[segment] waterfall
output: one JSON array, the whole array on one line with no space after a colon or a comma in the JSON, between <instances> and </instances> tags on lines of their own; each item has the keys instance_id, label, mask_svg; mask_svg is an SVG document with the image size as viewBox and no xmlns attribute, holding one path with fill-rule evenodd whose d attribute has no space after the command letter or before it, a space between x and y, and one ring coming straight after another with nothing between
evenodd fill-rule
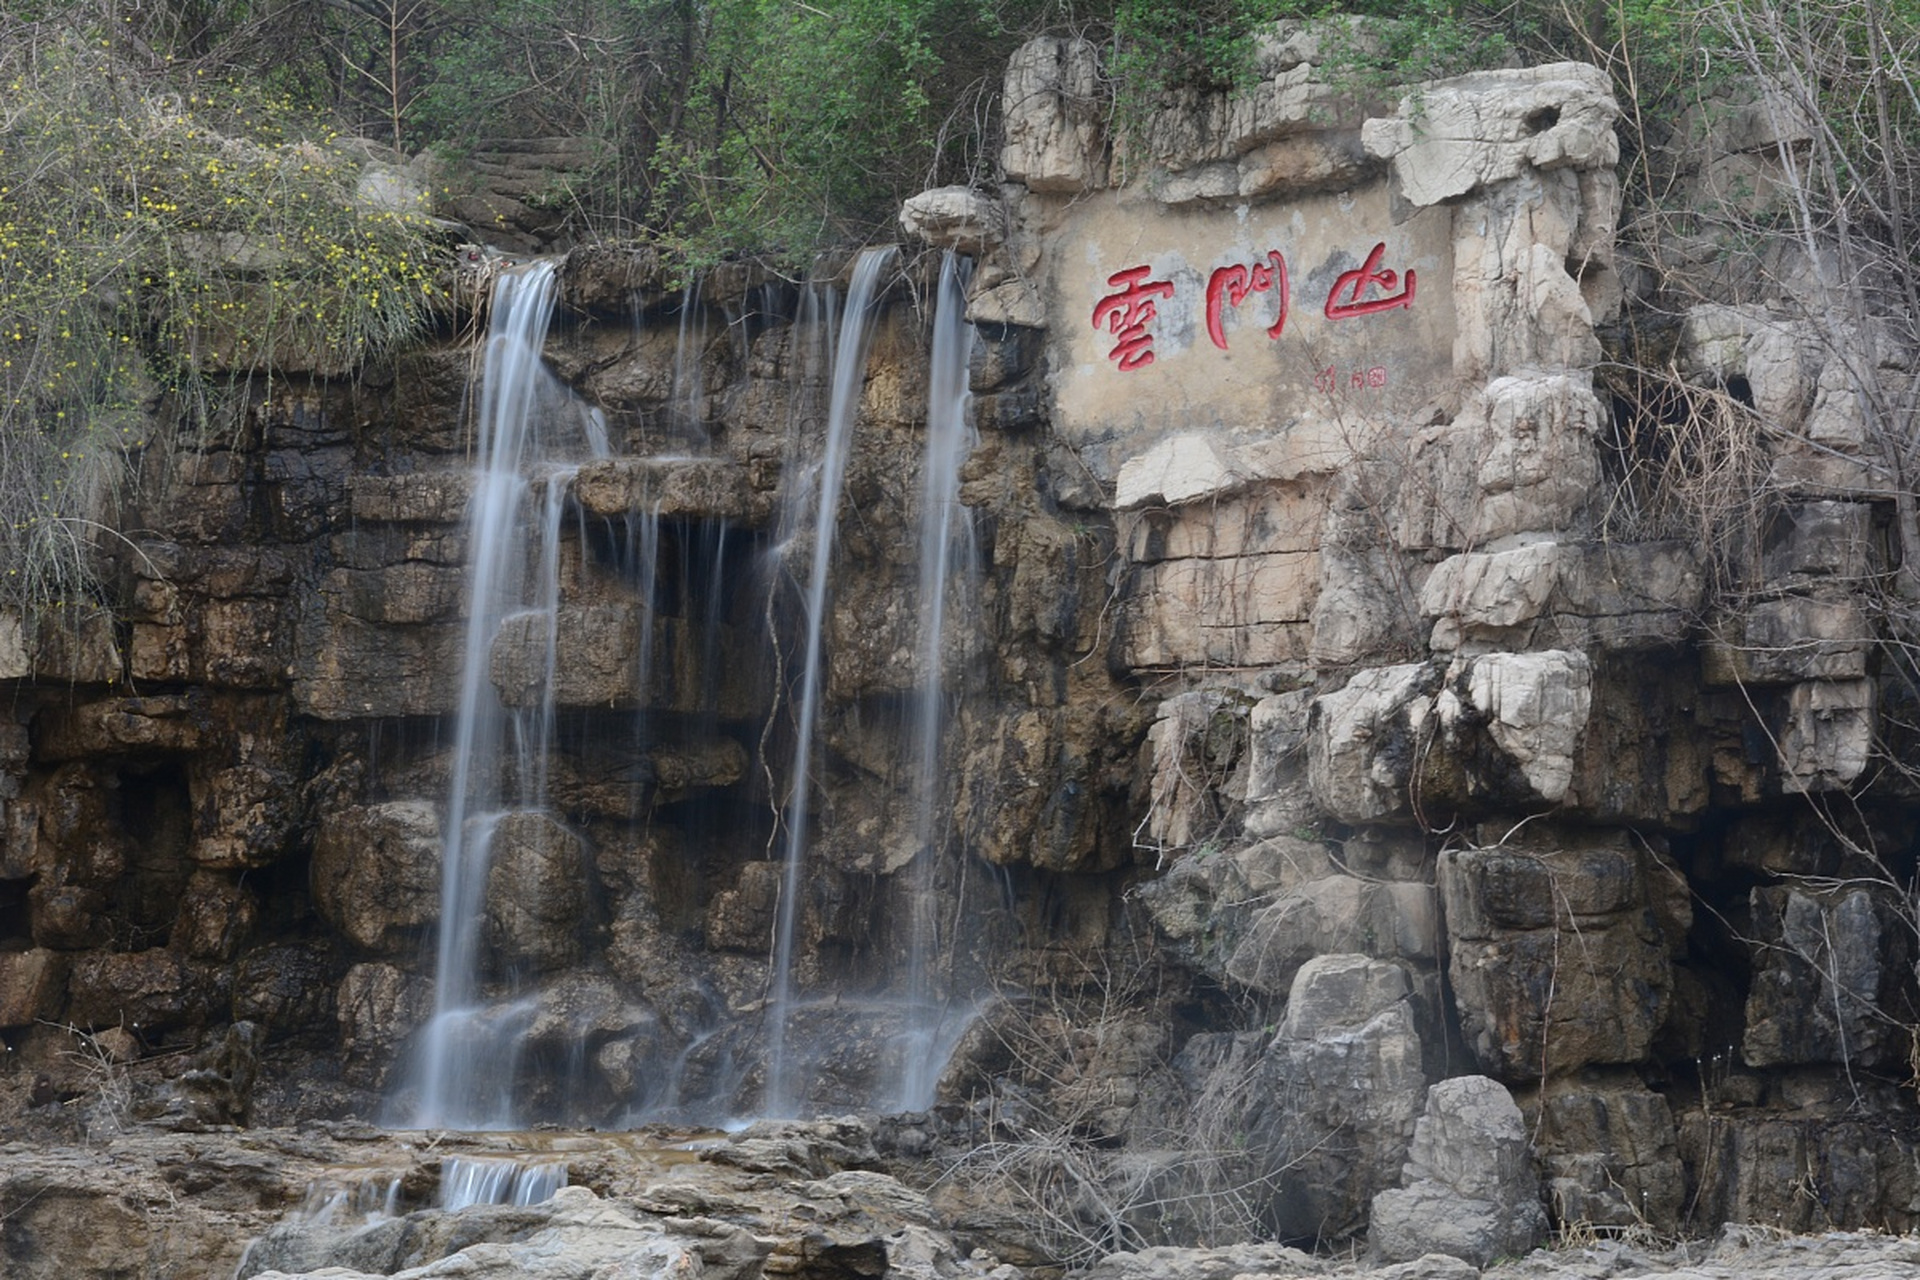
<instances>
[{"instance_id":1,"label":"waterfall","mask_svg":"<svg viewBox=\"0 0 1920 1280\"><path fill-rule=\"evenodd\" d=\"M608 449L604 421L562 391L543 367L540 354L557 298L554 265L540 262L501 275L495 284L476 412L477 467L468 509L469 562L467 616L444 829L434 1014L422 1032L410 1080L418 1099L410 1123L420 1126L493 1127L513 1122L512 1085L524 1032L536 1009L533 999L482 1001L482 940L492 839L506 808L537 808L545 799L546 758L553 729L553 681L560 600L558 541L568 469L550 455L564 449L604 456ZM532 612L544 645L544 686L535 707L509 714L490 679L494 643L505 620ZM542 484L545 495L536 519L529 499ZM538 545L528 547L527 525L534 524ZM515 789L507 793L509 765Z\"/></svg>"},{"instance_id":2,"label":"waterfall","mask_svg":"<svg viewBox=\"0 0 1920 1280\"><path fill-rule=\"evenodd\" d=\"M929 373L929 403L922 481L918 589L922 683L911 712L911 736L915 752L914 790L916 854L909 887L912 905L908 932L907 1019L898 1105L903 1111L928 1108L945 1054L938 1051L944 1013L934 991L933 968L939 944L935 897L939 854L944 841L940 746L947 713L947 694L943 680L946 612L957 557L969 561L973 531L959 500L960 470L973 442L967 423L969 365L974 329L964 318L971 261L949 251L944 257L937 298Z\"/></svg>"},{"instance_id":3,"label":"waterfall","mask_svg":"<svg viewBox=\"0 0 1920 1280\"><path fill-rule=\"evenodd\" d=\"M568 1184L569 1168L566 1161L548 1158L529 1161L506 1157L448 1157L442 1165L439 1207L450 1212L476 1205L530 1206L543 1203Z\"/></svg>"},{"instance_id":4,"label":"waterfall","mask_svg":"<svg viewBox=\"0 0 1920 1280\"><path fill-rule=\"evenodd\" d=\"M795 1113L787 1056L787 1024L793 1005L793 955L809 815L813 742L820 703L827 579L851 433L864 386L873 308L883 271L896 251L889 246L864 250L856 264L834 354L832 384L824 443L818 462L818 497L812 523L813 541L805 603L805 636L790 795L785 814L786 836L774 946L765 1073L764 1112L779 1118Z\"/></svg>"}]
</instances>

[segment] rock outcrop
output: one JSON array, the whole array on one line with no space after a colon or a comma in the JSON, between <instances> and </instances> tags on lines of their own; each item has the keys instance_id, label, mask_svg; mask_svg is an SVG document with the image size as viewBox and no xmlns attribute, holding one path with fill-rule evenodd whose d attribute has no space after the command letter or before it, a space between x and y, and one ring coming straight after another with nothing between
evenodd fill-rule
<instances>
[{"instance_id":1,"label":"rock outcrop","mask_svg":"<svg viewBox=\"0 0 1920 1280\"><path fill-rule=\"evenodd\" d=\"M1369 102L1334 67L1367 26L1284 23L1260 43L1251 84L1174 92L1119 137L1092 42L1051 36L1022 47L1005 75L1003 186L925 192L901 213L911 237L978 258L964 295L968 419L943 635L927 643L921 573L934 253L906 252L881 281L868 360L841 389L854 408L809 720L801 581L812 556L844 259L797 285L754 260L726 261L684 288L656 247L579 246L565 256L535 403L572 452L526 476L525 515L550 592L473 640L469 348L449 335L367 370L282 370L140 463L122 513L111 610L0 624L0 1096L96 1137L142 1118L193 1129L411 1112L410 1072L440 995L430 943L462 911L476 927L466 1056L494 1037L496 1089L519 1121L605 1125L735 1118L765 1102L783 1072L815 1114L928 1103L889 1128L884 1158L948 1172L936 1211L1020 1259L1215 1275L1339 1269L1287 1253L1147 1256L1136 1247L1233 1234L1371 1247L1410 1275L1467 1276L1558 1226L1679 1232L1737 1220L1809 1228L1920 1225L1913 1100L1897 1089L1916 1023L1910 711L1902 684L1901 506L1859 393L1862 368L1905 378L1916 356L1874 335L1867 365L1812 339L1783 300L1716 276L1659 326L1660 356L1621 348L1620 318L1678 290L1618 239L1617 109L1601 72L1572 64L1478 72ZM843 1275L996 1276L927 1234L935 1209L803 1137L759 1135L709 1162L806 1182L814 1231L791 1231L741 1188L639 1192L609 1175L540 1211L411 1221L351 1246L285 1232L281 1271L540 1273L543 1248L611 1267ZM531 247L560 234L541 193L583 144L503 143L473 161L487 180L469 213ZM1800 135L1739 113L1701 121L1700 190L1760 172ZM454 812L461 700L485 694L501 725L496 812ZM0 1237L44 1235L59 1179L0 1202ZM1743 452L1691 454L1663 429L1730 421ZM148 1186L100 1229L155 1249ZM441 877L451 841L489 854L451 910ZM369 169L369 201L413 200L415 172ZM1661 508L1654 463L1678 466L1696 505ZM804 875L781 861L803 810Z\"/></svg>"}]
</instances>

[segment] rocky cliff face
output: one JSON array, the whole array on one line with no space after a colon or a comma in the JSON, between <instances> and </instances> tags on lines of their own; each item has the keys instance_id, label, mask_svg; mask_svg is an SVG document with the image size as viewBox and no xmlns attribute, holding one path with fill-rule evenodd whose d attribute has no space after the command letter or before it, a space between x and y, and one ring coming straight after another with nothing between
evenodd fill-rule
<instances>
[{"instance_id":1,"label":"rocky cliff face","mask_svg":"<svg viewBox=\"0 0 1920 1280\"><path fill-rule=\"evenodd\" d=\"M838 523L797 937L792 1042L809 1109L887 1106L919 964L959 1042L931 1117L897 1148L957 1168L946 1211L1045 1253L1233 1229L1328 1242L1389 1220L1392 1258L1435 1246L1485 1264L1556 1223L1669 1230L1732 1219L1795 1227L1914 1225L1912 849L1875 582L1891 568L1893 507L1843 374L1779 313L1725 290L1666 327L1679 386L1764 422L1769 490L1739 574L1679 527L1619 520L1637 497L1635 432L1678 410L1595 373L1661 283L1616 237L1615 108L1602 74L1575 64L1462 76L1397 103L1357 101L1323 72L1321 41L1304 28L1274 36L1253 89L1171 102L1129 139L1107 137L1090 46L1036 40L1008 67L1003 188L927 192L902 217L918 240L970 254L972 449L960 476L976 570L957 579L937 660L922 646L917 542L935 254L891 272L861 390ZM0 1015L14 1088L76 1089L70 1035L157 1077L240 1022L262 1036L252 1119L405 1113L407 1055L430 1012L469 564L473 345L450 337L350 379L288 368L146 465L122 518L117 611L0 630L10 718L0 731ZM482 991L523 1001L507 1080L521 1118L600 1123L751 1112L761 1094L802 646L795 580L819 529L798 518L821 450L835 295L740 262L673 289L652 254L584 247L564 257L545 415L599 413L610 453L539 481L555 512L553 620L510 614L487 644L486 681L507 709L554 704L541 807L501 819L482 895ZM1119 1189L1110 1222L1034 1221L987 1172L1024 1176L1010 1134L1043 1135ZM911 710L936 660L949 706L932 809L914 778ZM155 1086L147 1110L175 1123L248 1119L249 1107ZM1722 151L1764 168L1768 140Z\"/></svg>"}]
</instances>

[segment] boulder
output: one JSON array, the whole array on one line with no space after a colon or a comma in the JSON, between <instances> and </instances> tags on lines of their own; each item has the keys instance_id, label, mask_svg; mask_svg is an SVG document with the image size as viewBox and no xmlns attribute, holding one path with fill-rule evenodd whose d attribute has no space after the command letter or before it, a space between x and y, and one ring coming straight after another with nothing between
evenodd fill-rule
<instances>
[{"instance_id":1,"label":"boulder","mask_svg":"<svg viewBox=\"0 0 1920 1280\"><path fill-rule=\"evenodd\" d=\"M1416 1126L1401 1188L1382 1192L1373 1201L1369 1243L1372 1256L1386 1262L1410 1261L1431 1253L1442 1253L1484 1268L1497 1258L1525 1255L1544 1237L1547 1221L1540 1204L1540 1186L1522 1114L1505 1087L1485 1076L1465 1076L1435 1084L1427 1093L1425 1110Z\"/></svg>"},{"instance_id":2,"label":"boulder","mask_svg":"<svg viewBox=\"0 0 1920 1280\"><path fill-rule=\"evenodd\" d=\"M1271 1219L1282 1236L1330 1241L1352 1237L1363 1228L1372 1196L1394 1183L1410 1143L1426 1085L1412 980L1402 965L1355 955L1331 955L1308 960L1295 976L1284 1021L1266 1053L1261 1078L1263 1095L1248 1122L1264 1157L1273 1193Z\"/></svg>"},{"instance_id":3,"label":"boulder","mask_svg":"<svg viewBox=\"0 0 1920 1280\"><path fill-rule=\"evenodd\" d=\"M965 186L948 186L925 191L906 199L898 219L906 232L935 248L950 250L978 257L1004 240L1006 233L1006 211L997 197Z\"/></svg>"}]
</instances>

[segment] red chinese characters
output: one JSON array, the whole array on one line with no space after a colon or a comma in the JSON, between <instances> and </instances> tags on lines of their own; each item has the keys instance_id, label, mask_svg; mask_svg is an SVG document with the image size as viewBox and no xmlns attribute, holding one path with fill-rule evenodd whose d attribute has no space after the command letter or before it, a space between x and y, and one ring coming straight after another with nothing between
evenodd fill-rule
<instances>
[{"instance_id":1,"label":"red chinese characters","mask_svg":"<svg viewBox=\"0 0 1920 1280\"><path fill-rule=\"evenodd\" d=\"M1114 291L1096 301L1091 317L1092 328L1111 333L1117 340L1108 355L1122 372L1154 364L1154 334L1149 326L1158 316L1158 302L1177 295L1173 280L1153 280L1150 265L1136 265L1110 275L1106 284ZM1281 338L1289 318L1291 297L1288 263L1280 250L1269 250L1262 261L1218 267L1210 273L1205 289L1205 324L1211 343L1222 351L1228 349L1226 314L1257 294L1272 293L1277 301L1276 318L1265 332L1271 341ZM1324 302L1324 314L1329 321L1340 321L1396 309L1411 309L1416 295L1416 272L1410 268L1402 272L1381 266L1387 244L1376 242L1359 268L1340 273ZM1363 370L1352 382L1353 389L1379 388L1386 381L1384 368Z\"/></svg>"},{"instance_id":2,"label":"red chinese characters","mask_svg":"<svg viewBox=\"0 0 1920 1280\"><path fill-rule=\"evenodd\" d=\"M1151 266L1141 265L1116 273L1108 278L1107 284L1118 291L1099 300L1093 309L1092 324L1095 329L1106 329L1118 339L1109 356L1121 371L1128 371L1154 363L1153 336L1146 326L1157 317L1156 298L1172 297L1175 290L1172 281L1150 281Z\"/></svg>"},{"instance_id":3,"label":"red chinese characters","mask_svg":"<svg viewBox=\"0 0 1920 1280\"><path fill-rule=\"evenodd\" d=\"M1269 251L1266 262L1250 267L1238 264L1216 269L1209 278L1205 296L1207 329L1212 342L1223 351L1228 345L1224 331L1224 311L1227 306L1238 308L1251 294L1277 291L1278 313L1276 321L1266 331L1270 339L1280 339L1284 330L1289 308L1289 279L1284 256L1277 251Z\"/></svg>"},{"instance_id":4,"label":"red chinese characters","mask_svg":"<svg viewBox=\"0 0 1920 1280\"><path fill-rule=\"evenodd\" d=\"M1325 305L1324 313L1330 321L1371 314L1395 308L1410 308L1415 296L1416 276L1411 268L1404 273L1404 287L1399 294L1390 294L1401 282L1401 275L1392 269L1378 269L1386 246L1382 241L1374 246L1361 268L1343 273L1338 277ZM1375 288L1390 296L1368 298L1366 293Z\"/></svg>"}]
</instances>

